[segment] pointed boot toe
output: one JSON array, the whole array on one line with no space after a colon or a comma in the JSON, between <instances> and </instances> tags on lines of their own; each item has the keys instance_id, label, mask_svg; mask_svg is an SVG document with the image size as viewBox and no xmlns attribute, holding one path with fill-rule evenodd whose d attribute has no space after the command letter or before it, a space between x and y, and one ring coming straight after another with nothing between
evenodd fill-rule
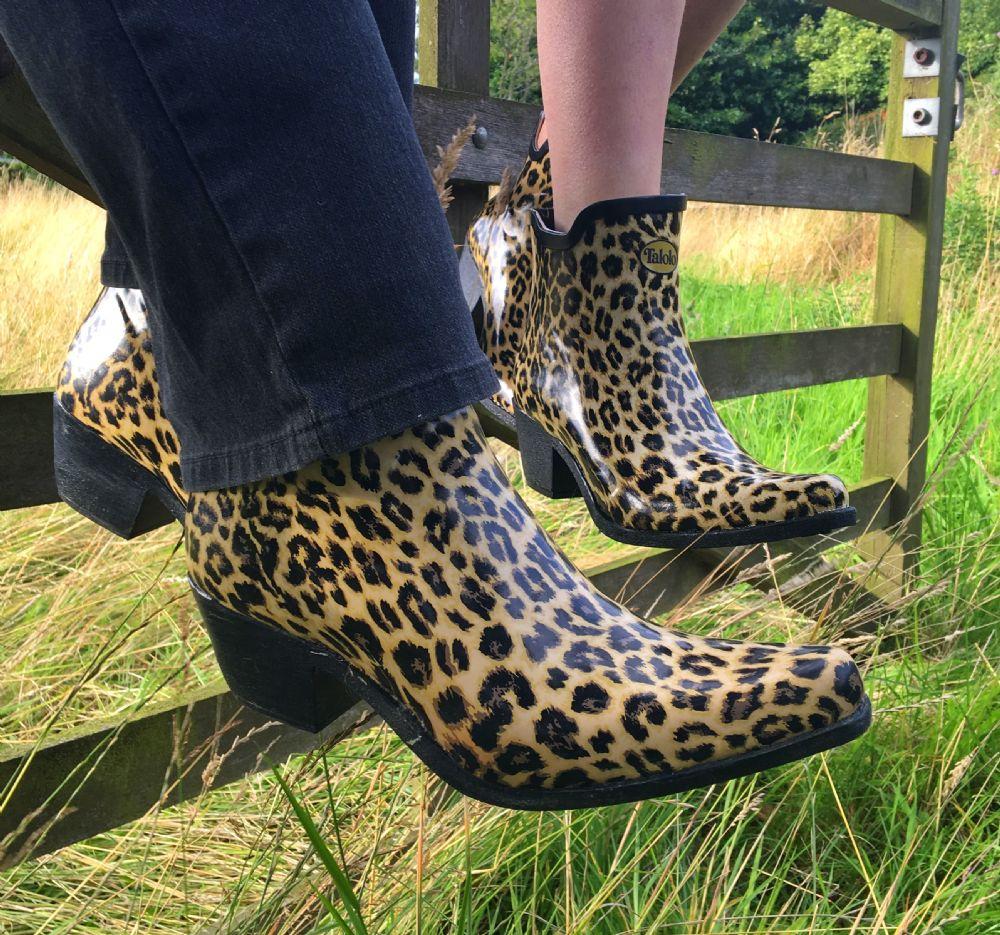
<instances>
[{"instance_id":1,"label":"pointed boot toe","mask_svg":"<svg viewBox=\"0 0 1000 935\"><path fill-rule=\"evenodd\" d=\"M525 809L575 808L635 800L704 785L778 765L845 742L865 730L868 715L857 670L841 670L848 659L825 647L787 648L700 638L653 626L603 596L553 545L501 471L471 411L463 411L269 481L192 496L185 530L191 582L227 682L242 701L292 725L318 731L343 709L345 692L368 702L430 768L459 791L492 804Z\"/></svg>"},{"instance_id":2,"label":"pointed boot toe","mask_svg":"<svg viewBox=\"0 0 1000 935\"><path fill-rule=\"evenodd\" d=\"M56 484L61 498L78 512L122 538L132 538L173 519L182 521L187 497L181 481L179 440L163 413L143 295L138 289L105 287L75 336L60 375L53 401L54 463Z\"/></svg>"},{"instance_id":3,"label":"pointed boot toe","mask_svg":"<svg viewBox=\"0 0 1000 935\"><path fill-rule=\"evenodd\" d=\"M854 520L855 510L850 506L847 488L840 478L829 474L785 474L749 468L739 482L726 486L731 498L720 507L721 518L732 527L741 530L741 542L767 541L777 537L774 532L794 528L799 536L820 534L832 531L845 525L844 517ZM764 522L759 521L762 516L769 518Z\"/></svg>"},{"instance_id":4,"label":"pointed boot toe","mask_svg":"<svg viewBox=\"0 0 1000 935\"><path fill-rule=\"evenodd\" d=\"M803 494L809 505L812 513L820 513L849 507L849 495L846 485L841 478L831 474L818 474L807 476Z\"/></svg>"}]
</instances>

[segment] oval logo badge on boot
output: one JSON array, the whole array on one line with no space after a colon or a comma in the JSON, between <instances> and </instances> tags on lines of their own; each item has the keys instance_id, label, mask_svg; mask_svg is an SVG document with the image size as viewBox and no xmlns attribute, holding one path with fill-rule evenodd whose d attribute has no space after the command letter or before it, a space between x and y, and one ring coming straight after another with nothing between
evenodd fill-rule
<instances>
[{"instance_id":1,"label":"oval logo badge on boot","mask_svg":"<svg viewBox=\"0 0 1000 935\"><path fill-rule=\"evenodd\" d=\"M671 274L677 269L678 261L678 252L676 246L667 239L659 239L647 243L642 246L639 254L642 265L651 272L659 274Z\"/></svg>"}]
</instances>

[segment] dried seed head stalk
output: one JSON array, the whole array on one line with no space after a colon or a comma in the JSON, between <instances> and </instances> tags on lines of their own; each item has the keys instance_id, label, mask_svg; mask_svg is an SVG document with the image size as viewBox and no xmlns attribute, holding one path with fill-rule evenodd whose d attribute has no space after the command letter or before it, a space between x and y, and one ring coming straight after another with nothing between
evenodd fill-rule
<instances>
[{"instance_id":1,"label":"dried seed head stalk","mask_svg":"<svg viewBox=\"0 0 1000 935\"><path fill-rule=\"evenodd\" d=\"M495 216L500 216L506 211L512 197L514 185L514 178L510 170L509 166L505 166L502 172L501 179L497 191L492 200L492 211Z\"/></svg>"},{"instance_id":2,"label":"dried seed head stalk","mask_svg":"<svg viewBox=\"0 0 1000 935\"><path fill-rule=\"evenodd\" d=\"M466 125L454 133L446 147L437 146L436 150L439 161L432 171L432 179L442 208L446 212L453 199L453 193L448 181L453 175L457 167L462 151L473 135L476 129L476 115L473 114Z\"/></svg>"}]
</instances>

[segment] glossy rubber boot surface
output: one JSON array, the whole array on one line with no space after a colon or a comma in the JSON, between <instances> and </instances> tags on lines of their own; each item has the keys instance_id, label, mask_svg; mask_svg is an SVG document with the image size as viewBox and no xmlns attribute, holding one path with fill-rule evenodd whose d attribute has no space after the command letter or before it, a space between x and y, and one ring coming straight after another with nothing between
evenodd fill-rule
<instances>
[{"instance_id":1,"label":"glossy rubber boot surface","mask_svg":"<svg viewBox=\"0 0 1000 935\"><path fill-rule=\"evenodd\" d=\"M623 803L702 787L778 766L846 743L864 733L871 723L871 705L865 696L849 716L820 730L716 763L704 763L670 774L608 783L603 786L576 789L512 788L478 778L459 765L431 736L425 723L373 681L332 652L296 637L224 607L194 586L194 593L229 687L244 704L294 727L318 733L358 699L367 702L430 769L459 792L492 805L521 810L577 809Z\"/></svg>"},{"instance_id":2,"label":"glossy rubber boot surface","mask_svg":"<svg viewBox=\"0 0 1000 935\"><path fill-rule=\"evenodd\" d=\"M552 499L566 499L580 496L580 489L571 471L557 450L551 438L536 422L517 410L515 415L522 466L525 482L533 489Z\"/></svg>"},{"instance_id":3,"label":"glossy rubber boot surface","mask_svg":"<svg viewBox=\"0 0 1000 935\"><path fill-rule=\"evenodd\" d=\"M613 540L641 547L690 549L709 548L729 548L790 538L826 534L857 523L856 509L849 506L789 521L747 526L743 528L677 533L669 533L624 527L609 519L601 510L581 468L561 442L551 436L531 417L517 409L516 424L525 481L533 489L552 499L564 499L582 495L592 518L600 531Z\"/></svg>"},{"instance_id":4,"label":"glossy rubber boot surface","mask_svg":"<svg viewBox=\"0 0 1000 935\"><path fill-rule=\"evenodd\" d=\"M328 674L377 710L393 730L447 782L481 799L515 807L570 807L628 801L786 761L851 734L865 717L863 677L849 654L834 646L757 644L703 637L652 625L602 595L545 534L498 464L471 411L462 409L345 455L322 459L281 477L219 491L192 492L184 522L189 572L222 653L224 667L237 692L253 705L300 725L320 726L330 713ZM231 640L218 633L218 620L232 622Z\"/></svg>"},{"instance_id":5,"label":"glossy rubber boot surface","mask_svg":"<svg viewBox=\"0 0 1000 935\"><path fill-rule=\"evenodd\" d=\"M196 591L196 597L222 673L231 691L243 704L291 726L314 733L319 732L357 700L339 680L317 667L318 654L305 642L296 640L276 629L243 620L237 615L219 606Z\"/></svg>"},{"instance_id":6,"label":"glossy rubber boot surface","mask_svg":"<svg viewBox=\"0 0 1000 935\"><path fill-rule=\"evenodd\" d=\"M486 346L483 288L479 270L476 265L470 244L467 240L461 252L459 263L460 280L480 345ZM474 409L485 432L490 436L498 439L513 447L518 447L517 430L513 413L509 411L495 397L477 402Z\"/></svg>"},{"instance_id":7,"label":"glossy rubber boot surface","mask_svg":"<svg viewBox=\"0 0 1000 935\"><path fill-rule=\"evenodd\" d=\"M183 520L183 506L161 481L65 411L54 398L53 416L54 469L57 489L62 500L79 513L121 538L130 539L177 519Z\"/></svg>"},{"instance_id":8,"label":"glossy rubber boot surface","mask_svg":"<svg viewBox=\"0 0 1000 935\"><path fill-rule=\"evenodd\" d=\"M701 379L684 328L679 299L678 261L681 217L687 200L681 194L600 201L582 210L568 231L555 230L550 212L532 212L533 291L518 349L513 386L514 407L545 432L572 471L600 530L618 541L655 547L737 545L825 533L855 522L844 483L833 475L772 470L742 449L721 420ZM519 417L519 434L531 424ZM531 447L545 447L540 434Z\"/></svg>"}]
</instances>

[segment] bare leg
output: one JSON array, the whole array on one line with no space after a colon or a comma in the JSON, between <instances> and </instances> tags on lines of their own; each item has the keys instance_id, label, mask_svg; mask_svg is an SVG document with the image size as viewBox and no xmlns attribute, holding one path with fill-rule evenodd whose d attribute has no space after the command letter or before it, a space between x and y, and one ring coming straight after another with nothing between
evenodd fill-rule
<instances>
[{"instance_id":1,"label":"bare leg","mask_svg":"<svg viewBox=\"0 0 1000 935\"><path fill-rule=\"evenodd\" d=\"M671 91L676 90L730 22L745 4L745 0L692 0L685 8L676 55L671 87Z\"/></svg>"},{"instance_id":2,"label":"bare leg","mask_svg":"<svg viewBox=\"0 0 1000 935\"><path fill-rule=\"evenodd\" d=\"M539 59L546 115L544 132L551 144L555 224L565 230L584 206L603 199L659 194L660 188L663 133L670 90L679 84L739 9L744 0L698 0L685 6L685 0L632 0L625 6L605 0L539 0L537 7Z\"/></svg>"},{"instance_id":3,"label":"bare leg","mask_svg":"<svg viewBox=\"0 0 1000 935\"><path fill-rule=\"evenodd\" d=\"M685 0L631 0L624 5L606 0L539 0L537 7L539 61L552 163L555 224L565 230L584 206L603 199L659 194L663 133L671 79Z\"/></svg>"}]
</instances>

